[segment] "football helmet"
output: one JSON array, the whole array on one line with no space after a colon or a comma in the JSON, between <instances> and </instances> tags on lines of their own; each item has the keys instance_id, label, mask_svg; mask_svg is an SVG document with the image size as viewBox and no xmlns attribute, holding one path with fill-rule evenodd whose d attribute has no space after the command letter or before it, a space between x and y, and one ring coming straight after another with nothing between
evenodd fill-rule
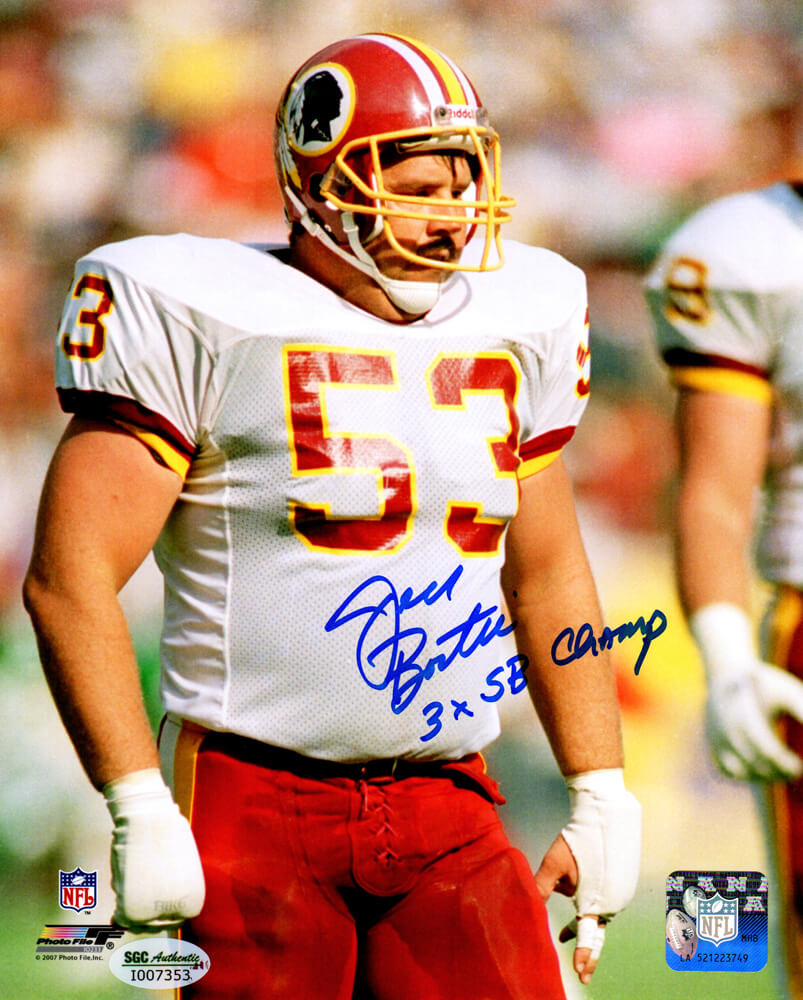
<instances>
[{"instance_id":1,"label":"football helmet","mask_svg":"<svg viewBox=\"0 0 803 1000\"><path fill-rule=\"evenodd\" d=\"M493 270L504 264L499 227L509 219L514 200L500 193L500 142L470 81L452 61L432 47L400 35L366 34L335 42L311 57L293 76L278 105L274 135L274 155L287 221L299 224L349 263L370 275L400 308L412 314L426 312L436 301L445 275L441 272L430 281L394 281L382 274L366 247L382 233L397 253L414 263L443 272ZM403 156L421 152L465 153L470 162L473 182L461 198L462 212L456 212L455 199L388 193L383 180L383 155ZM457 222L467 227L467 240L484 228L484 245L476 263L431 260L399 244L389 222L394 218Z\"/></svg>"}]
</instances>

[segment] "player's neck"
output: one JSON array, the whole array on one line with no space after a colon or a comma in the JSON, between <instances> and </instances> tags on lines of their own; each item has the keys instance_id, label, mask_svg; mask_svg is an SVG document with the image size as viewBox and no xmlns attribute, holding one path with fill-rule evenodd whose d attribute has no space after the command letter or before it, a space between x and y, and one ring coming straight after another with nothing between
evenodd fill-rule
<instances>
[{"instance_id":1,"label":"player's neck","mask_svg":"<svg viewBox=\"0 0 803 1000\"><path fill-rule=\"evenodd\" d=\"M402 312L388 297L372 278L327 249L319 240L307 234L302 234L293 240L288 261L290 265L329 288L349 303L385 321L396 324L408 324L418 318Z\"/></svg>"}]
</instances>

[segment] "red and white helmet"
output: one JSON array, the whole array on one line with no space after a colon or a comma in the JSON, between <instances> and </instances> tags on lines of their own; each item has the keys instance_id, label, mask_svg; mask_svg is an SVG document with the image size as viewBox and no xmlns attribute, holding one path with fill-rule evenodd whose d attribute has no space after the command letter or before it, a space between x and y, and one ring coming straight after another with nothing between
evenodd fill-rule
<instances>
[{"instance_id":1,"label":"red and white helmet","mask_svg":"<svg viewBox=\"0 0 803 1000\"><path fill-rule=\"evenodd\" d=\"M514 200L500 193L500 140L488 123L488 115L470 81L450 59L432 47L400 35L367 34L335 42L311 57L293 76L278 105L274 138L274 156L288 222L298 222L336 253L387 286L364 246L383 231L398 253L417 264L441 270L493 270L504 263L498 228L509 219ZM453 200L387 193L383 181L380 153L392 145L398 153L460 151L470 156L475 180L464 196L465 215L455 217ZM478 263L432 261L400 246L386 220L394 217L436 220L441 206L444 219L468 226L468 238L484 227L484 247Z\"/></svg>"}]
</instances>

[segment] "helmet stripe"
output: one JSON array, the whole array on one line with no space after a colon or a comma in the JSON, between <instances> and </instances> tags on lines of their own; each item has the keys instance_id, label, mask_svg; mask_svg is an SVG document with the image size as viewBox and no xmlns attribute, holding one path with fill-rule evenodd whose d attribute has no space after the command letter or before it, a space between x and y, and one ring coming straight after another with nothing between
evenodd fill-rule
<instances>
[{"instance_id":1,"label":"helmet stripe","mask_svg":"<svg viewBox=\"0 0 803 1000\"><path fill-rule=\"evenodd\" d=\"M464 74L450 60L433 48L406 36L388 34L363 36L384 44L393 49L408 62L419 77L426 90L433 106L442 103L445 99L450 103L476 106L477 102L473 89Z\"/></svg>"},{"instance_id":2,"label":"helmet stripe","mask_svg":"<svg viewBox=\"0 0 803 1000\"><path fill-rule=\"evenodd\" d=\"M433 47L406 36L399 35L398 38L413 48L418 50L423 56L433 64L438 74L446 85L449 101L456 104L473 103L473 97L472 90L463 74L453 62Z\"/></svg>"},{"instance_id":3,"label":"helmet stripe","mask_svg":"<svg viewBox=\"0 0 803 1000\"><path fill-rule=\"evenodd\" d=\"M390 48L407 62L425 89L430 104L433 108L448 99L448 92L443 81L438 78L431 64L424 59L420 52L408 45L404 39L399 36L381 35L362 36L367 37Z\"/></svg>"}]
</instances>

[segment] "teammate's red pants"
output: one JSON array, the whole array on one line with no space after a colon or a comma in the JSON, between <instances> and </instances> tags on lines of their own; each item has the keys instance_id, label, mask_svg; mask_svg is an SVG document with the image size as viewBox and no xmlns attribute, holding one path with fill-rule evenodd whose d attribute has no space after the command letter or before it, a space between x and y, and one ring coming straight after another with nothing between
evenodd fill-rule
<instances>
[{"instance_id":1,"label":"teammate's red pants","mask_svg":"<svg viewBox=\"0 0 803 1000\"><path fill-rule=\"evenodd\" d=\"M212 959L209 973L182 993L183 999L242 998L309 1000L555 1000L564 997L555 950L549 933L545 908L525 857L510 846L491 799L501 800L478 755L436 773L349 777L310 775L294 769L263 765L250 742L185 728L171 749L177 798L189 812L206 873L207 897L201 916L185 925L181 936L201 946Z\"/></svg>"},{"instance_id":2,"label":"teammate's red pants","mask_svg":"<svg viewBox=\"0 0 803 1000\"><path fill-rule=\"evenodd\" d=\"M774 784L767 789L769 825L777 865L784 917L784 937L789 993L792 1000L803 1000L803 778L792 782ZM803 591L783 586L779 592L768 623L767 659L803 680ZM803 758L803 725L788 717L783 724L785 743Z\"/></svg>"}]
</instances>

